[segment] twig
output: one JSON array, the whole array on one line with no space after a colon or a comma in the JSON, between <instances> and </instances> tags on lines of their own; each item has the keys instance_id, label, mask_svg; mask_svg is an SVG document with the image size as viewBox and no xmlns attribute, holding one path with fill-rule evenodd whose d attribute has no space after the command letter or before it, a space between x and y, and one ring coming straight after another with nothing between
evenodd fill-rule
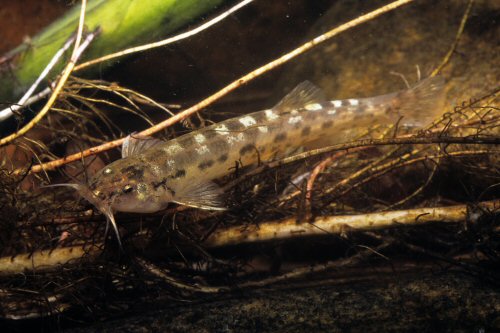
<instances>
[{"instance_id":1,"label":"twig","mask_svg":"<svg viewBox=\"0 0 500 333\"><path fill-rule=\"evenodd\" d=\"M216 230L202 245L209 247L216 247L266 241L287 239L298 237L321 235L328 233L340 234L347 229L360 230L371 230L399 226L421 224L431 222L454 223L464 221L468 215L468 205L456 205L456 206L424 208L374 213L359 215L333 216L318 217L311 223L297 224L296 219L292 218L276 221L261 223L257 226L253 225L239 226ZM500 200L484 202L478 205L488 210L500 210Z\"/></svg>"},{"instance_id":2,"label":"twig","mask_svg":"<svg viewBox=\"0 0 500 333\"><path fill-rule=\"evenodd\" d=\"M328 157L322 161L314 168L309 177L307 181L306 188L306 211L308 218L311 212L312 200L312 194L314 183L319 174L325 170L328 166L328 165L342 157L348 154L362 149L367 149L364 147L360 147L349 151L341 151L334 154Z\"/></svg>"},{"instance_id":3,"label":"twig","mask_svg":"<svg viewBox=\"0 0 500 333\"><path fill-rule=\"evenodd\" d=\"M441 63L431 74L431 76L435 76L440 73L443 68L444 68L451 58L458 44L469 16L472 7L474 2L474 0L469 0L466 10L463 16L458 30L454 41L451 47L448 52L443 59Z\"/></svg>"},{"instance_id":4,"label":"twig","mask_svg":"<svg viewBox=\"0 0 500 333\"><path fill-rule=\"evenodd\" d=\"M95 36L95 33L89 33L84 41L80 46L81 36L82 38L84 20L86 5L86 0L82 0L79 26L75 41L74 49L70 60L64 70L52 94L47 102L40 112L27 124L18 131L0 140L0 146L4 145L21 136L28 132L32 128L47 114L54 103L72 71L79 57Z\"/></svg>"},{"instance_id":5,"label":"twig","mask_svg":"<svg viewBox=\"0 0 500 333\"><path fill-rule=\"evenodd\" d=\"M76 66L74 70L78 71L87 67L103 62L130 54L144 51L164 46L195 35L208 28L216 24L243 7L254 1L252 0L244 0L211 20L193 29L175 36L160 41L126 49L118 52L106 55L102 57L85 62Z\"/></svg>"},{"instance_id":6,"label":"twig","mask_svg":"<svg viewBox=\"0 0 500 333\"><path fill-rule=\"evenodd\" d=\"M162 122L137 134L143 136L148 136L160 131L178 122L183 120L206 107L244 84L269 71L281 65L339 34L393 10L403 5L413 2L415 0L398 0L370 12L337 27L317 37L263 66L243 76L212 95L191 107ZM120 146L126 138L121 138L101 145L96 146L79 153L72 154L60 159L32 166L30 171L35 173L44 170L52 170L65 164L79 160L83 157L85 157L105 151ZM22 173L23 169L17 169L14 174Z\"/></svg>"},{"instance_id":7,"label":"twig","mask_svg":"<svg viewBox=\"0 0 500 333\"><path fill-rule=\"evenodd\" d=\"M117 95L125 100L130 104L135 106L131 99L124 94L127 94L139 101L139 103L152 105L153 106L159 108L173 116L174 114L166 107L157 102L152 99L133 90L120 86L115 83L111 84L100 83L98 82L96 83L92 81L88 80L79 79L75 78L75 81L82 85L76 89L84 89L93 88L113 93ZM140 108L136 107L138 110Z\"/></svg>"},{"instance_id":8,"label":"twig","mask_svg":"<svg viewBox=\"0 0 500 333\"><path fill-rule=\"evenodd\" d=\"M192 285L183 282L173 277L168 275L168 272L163 269L161 269L154 265L139 257L135 257L135 261L144 269L150 273L160 278L170 285L180 290L183 290L191 292L212 293L217 293L226 291L230 288L221 286L220 287L214 286L205 286L197 284Z\"/></svg>"},{"instance_id":9,"label":"twig","mask_svg":"<svg viewBox=\"0 0 500 333\"><path fill-rule=\"evenodd\" d=\"M402 163L406 160L413 156L417 155L421 150L413 150L412 152L399 156L396 158L381 166L380 167L381 158L377 162L379 163L371 163L365 167L362 168L354 172L345 178L336 183L336 184L328 189L328 193L335 192L339 188L347 184L353 180L362 176L368 173L372 173L373 174L375 170L386 170L389 168ZM426 155L423 159L425 160L429 158ZM422 158L420 156L419 162Z\"/></svg>"},{"instance_id":10,"label":"twig","mask_svg":"<svg viewBox=\"0 0 500 333\"><path fill-rule=\"evenodd\" d=\"M0 111L0 121L10 118L15 112L25 107L25 103L32 101L32 95L33 93L40 83L48 74L52 69L59 61L63 55L75 40L75 36L73 36L69 39L68 39L61 49L58 50L49 63L42 72L36 80L17 103L6 108ZM50 93L50 88L48 88L48 92L46 94Z\"/></svg>"},{"instance_id":11,"label":"twig","mask_svg":"<svg viewBox=\"0 0 500 333\"><path fill-rule=\"evenodd\" d=\"M442 155L438 155L435 160L431 158L430 161L434 161L432 169L427 178L425 182L414 191L408 195L404 198L395 203L392 204L384 210L390 210L395 208L396 207L401 206L417 196L424 191L434 178L434 176L436 173L440 164L441 157L443 157ZM439 152L440 151L440 147L438 146L437 148Z\"/></svg>"},{"instance_id":12,"label":"twig","mask_svg":"<svg viewBox=\"0 0 500 333\"><path fill-rule=\"evenodd\" d=\"M81 42L85 20L85 14L87 2L87 0L82 0L81 3L81 7L78 26L77 31L75 45L71 58L71 59L75 64L80 54L83 50L81 51L78 50L81 44Z\"/></svg>"},{"instance_id":13,"label":"twig","mask_svg":"<svg viewBox=\"0 0 500 333\"><path fill-rule=\"evenodd\" d=\"M63 292L52 293L44 292L40 292L32 290L21 289L0 289L0 307L4 310L0 316L1 318L15 321L30 320L49 317L56 314L60 314L71 308L73 306L67 300ZM22 300L14 296L20 296L20 294L25 296ZM45 306L40 307L41 303Z\"/></svg>"}]
</instances>

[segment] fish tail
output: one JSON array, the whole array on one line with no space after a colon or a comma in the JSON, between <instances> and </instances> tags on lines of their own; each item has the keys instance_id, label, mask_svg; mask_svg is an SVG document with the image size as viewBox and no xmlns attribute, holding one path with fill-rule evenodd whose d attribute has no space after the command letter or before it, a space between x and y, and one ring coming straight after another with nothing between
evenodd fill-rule
<instances>
[{"instance_id":1,"label":"fish tail","mask_svg":"<svg viewBox=\"0 0 500 333\"><path fill-rule=\"evenodd\" d=\"M443 112L444 102L444 79L439 76L427 78L419 82L414 86L409 89L396 93L390 104L391 106L388 110L396 111L397 116L403 125L410 126L422 126L431 122L439 115Z\"/></svg>"}]
</instances>

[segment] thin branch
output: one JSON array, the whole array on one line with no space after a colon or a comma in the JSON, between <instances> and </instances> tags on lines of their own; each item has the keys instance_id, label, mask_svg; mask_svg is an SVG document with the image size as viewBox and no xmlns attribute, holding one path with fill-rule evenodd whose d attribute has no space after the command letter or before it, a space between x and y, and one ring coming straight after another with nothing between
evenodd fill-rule
<instances>
[{"instance_id":1,"label":"thin branch","mask_svg":"<svg viewBox=\"0 0 500 333\"><path fill-rule=\"evenodd\" d=\"M193 29L175 36L156 42L131 48L114 53L106 55L102 57L85 62L76 66L74 70L78 71L87 67L113 59L124 56L129 54L141 52L152 49L164 46L195 35L208 28L216 24L243 7L254 1L252 0L244 0L211 20Z\"/></svg>"},{"instance_id":2,"label":"thin branch","mask_svg":"<svg viewBox=\"0 0 500 333\"><path fill-rule=\"evenodd\" d=\"M76 36L74 49L70 60L64 70L52 94L47 102L40 112L27 124L18 131L0 140L0 146L4 145L25 134L31 129L47 114L54 103L72 71L78 59L81 54L94 38L95 33L90 33L80 46L81 37L83 30L84 18L86 6L86 0L82 0L82 3L80 17L80 21L77 36Z\"/></svg>"},{"instance_id":3,"label":"thin branch","mask_svg":"<svg viewBox=\"0 0 500 333\"><path fill-rule=\"evenodd\" d=\"M312 197L313 187L316 179L330 164L344 156L350 153L360 150L366 149L366 147L361 147L348 151L341 151L329 156L318 164L313 170L310 175L307 181L306 186L306 210L307 218L311 217L310 216L312 205ZM292 198L296 194L300 194L301 191L297 191L288 197Z\"/></svg>"},{"instance_id":4,"label":"thin branch","mask_svg":"<svg viewBox=\"0 0 500 333\"><path fill-rule=\"evenodd\" d=\"M17 103L6 108L0 111L0 121L10 118L15 112L21 109L26 106L25 103L32 102L32 95L42 80L46 79L45 78L52 69L59 61L63 55L75 40L75 36L68 39L61 49L58 50L49 63L31 86ZM50 92L50 88L48 88L46 95Z\"/></svg>"},{"instance_id":5,"label":"thin branch","mask_svg":"<svg viewBox=\"0 0 500 333\"><path fill-rule=\"evenodd\" d=\"M87 0L82 0L78 26L77 31L75 43L75 45L72 53L71 60L76 63L77 60L79 56L79 52L78 50L81 44L81 42L85 20L85 14L87 2Z\"/></svg>"},{"instance_id":6,"label":"thin branch","mask_svg":"<svg viewBox=\"0 0 500 333\"><path fill-rule=\"evenodd\" d=\"M168 271L161 269L141 258L135 257L135 261L144 269L150 273L161 279L170 285L178 289L191 292L212 293L217 293L229 290L229 287L219 286L205 286L197 284L188 284L181 281L173 277L168 275Z\"/></svg>"},{"instance_id":7,"label":"thin branch","mask_svg":"<svg viewBox=\"0 0 500 333\"><path fill-rule=\"evenodd\" d=\"M466 10L463 16L458 30L454 41L451 47L448 52L443 59L441 63L431 74L431 76L435 76L440 73L443 68L444 68L451 58L460 40L462 34L470 13L472 7L474 2L474 0L469 0Z\"/></svg>"},{"instance_id":8,"label":"thin branch","mask_svg":"<svg viewBox=\"0 0 500 333\"><path fill-rule=\"evenodd\" d=\"M401 199L397 202L392 204L384 210L388 210L393 209L396 207L401 206L422 193L428 186L434 178L435 175L439 167L441 159L444 155L437 155L435 162L434 159L428 159L434 162L433 165L432 169L427 178L426 181L415 190L404 198ZM438 145L437 149L440 150L440 148Z\"/></svg>"}]
</instances>

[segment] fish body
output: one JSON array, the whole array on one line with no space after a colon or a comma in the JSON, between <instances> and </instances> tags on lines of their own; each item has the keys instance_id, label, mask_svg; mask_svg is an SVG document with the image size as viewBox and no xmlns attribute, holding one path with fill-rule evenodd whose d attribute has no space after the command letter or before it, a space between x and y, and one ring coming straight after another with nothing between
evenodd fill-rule
<instances>
[{"instance_id":1,"label":"fish body","mask_svg":"<svg viewBox=\"0 0 500 333\"><path fill-rule=\"evenodd\" d=\"M212 181L235 171L234 167L244 167L286 156L288 152L307 146L319 140L331 144L346 142L357 137L360 128L365 129L378 124L392 124L398 122L403 125L420 126L435 117L443 100L443 78L436 77L426 79L409 89L385 95L369 98L338 100L326 100L321 91L309 82L301 83L280 102L275 107L234 118L189 133L168 141L129 136L122 147L122 158L110 164L97 173L88 186L72 185L87 199L103 212L114 224L113 211L146 213L163 210L172 202L204 209L224 209L221 189Z\"/></svg>"}]
</instances>

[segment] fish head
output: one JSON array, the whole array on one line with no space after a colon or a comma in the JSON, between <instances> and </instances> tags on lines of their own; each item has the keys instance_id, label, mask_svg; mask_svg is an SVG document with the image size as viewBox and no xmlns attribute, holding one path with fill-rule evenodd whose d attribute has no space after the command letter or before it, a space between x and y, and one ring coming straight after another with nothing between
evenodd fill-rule
<instances>
[{"instance_id":1,"label":"fish head","mask_svg":"<svg viewBox=\"0 0 500 333\"><path fill-rule=\"evenodd\" d=\"M189 177L185 168L165 167L161 168L156 164L149 161L142 161L140 157L132 156L115 161L104 168L91 180L89 190L97 200L96 207L109 207L114 211L142 213L153 213L167 208L169 203L173 203L208 210L225 210L223 203L223 190L215 183L202 177Z\"/></svg>"},{"instance_id":2,"label":"fish head","mask_svg":"<svg viewBox=\"0 0 500 333\"><path fill-rule=\"evenodd\" d=\"M166 208L168 202L172 201L173 193L167 183L168 178L159 179L157 174L150 165L131 157L118 160L108 165L98 172L90 182L89 189L95 199L97 197L97 204L89 200L98 208L103 205L114 211L142 213L152 213Z\"/></svg>"},{"instance_id":3,"label":"fish head","mask_svg":"<svg viewBox=\"0 0 500 333\"><path fill-rule=\"evenodd\" d=\"M108 165L102 169L90 180L89 185L74 183L50 185L46 187L61 186L65 186L73 188L84 198L97 208L100 212L104 214L116 233L121 247L120 237L113 213L117 211L125 212L148 213L155 212L166 208L168 203L172 201L173 194L167 184L166 179L163 181L153 181L158 178L157 173L151 166L132 157L118 160Z\"/></svg>"}]
</instances>

